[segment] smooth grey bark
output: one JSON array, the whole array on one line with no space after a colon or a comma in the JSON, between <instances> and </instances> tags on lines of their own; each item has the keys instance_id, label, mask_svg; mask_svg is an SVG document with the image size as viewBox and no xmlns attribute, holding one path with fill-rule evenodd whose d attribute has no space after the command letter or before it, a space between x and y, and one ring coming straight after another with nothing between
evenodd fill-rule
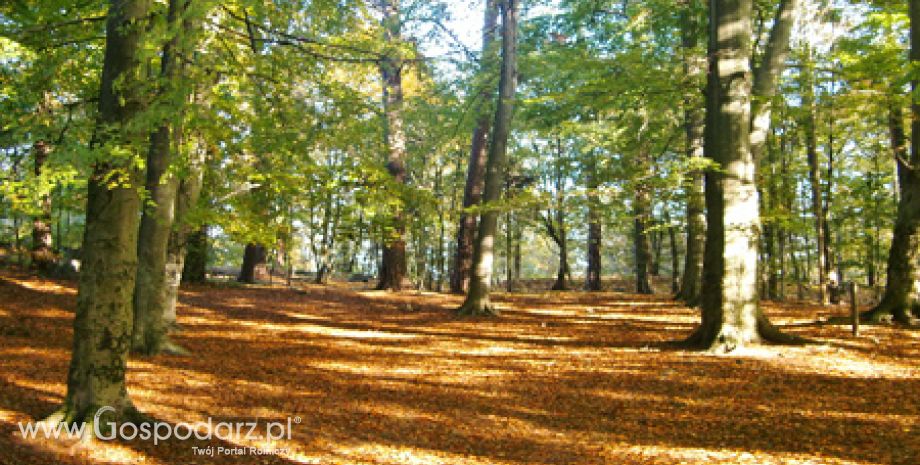
<instances>
[{"instance_id":1,"label":"smooth grey bark","mask_svg":"<svg viewBox=\"0 0 920 465\"><path fill-rule=\"evenodd\" d=\"M499 0L502 19L502 59L498 97L488 154L483 198L484 210L481 217L474 247L473 272L465 301L457 311L460 315L496 315L500 312L491 302L489 298L493 268L495 236L497 232L497 222L499 213L495 208L494 203L500 200L506 171L507 146L510 134L517 80L517 34L518 0Z\"/></svg>"},{"instance_id":2,"label":"smooth grey bark","mask_svg":"<svg viewBox=\"0 0 920 465\"><path fill-rule=\"evenodd\" d=\"M128 395L125 382L126 363L131 344L132 295L136 273L136 254L140 199L138 192L141 176L132 158L113 157L115 147L137 154L143 144L143 135L137 132L134 119L145 109L140 93L142 76L139 54L150 6L150 0L111 0L106 25L106 42L99 97L98 126L94 147L104 153L94 166L89 180L81 269L74 326L73 349L68 374L67 391L62 408L47 418L46 423L92 422L99 409L110 406L113 410L102 413L99 418L103 424L124 420L135 420L139 416Z\"/></svg>"},{"instance_id":3,"label":"smooth grey bark","mask_svg":"<svg viewBox=\"0 0 920 465\"><path fill-rule=\"evenodd\" d=\"M710 0L709 76L707 90L707 117L705 135L705 155L719 165L720 169L706 172L707 239L705 244L703 287L701 296L702 323L686 342L716 352L729 352L746 344L766 340L777 342L797 342L801 340L780 333L760 310L758 290L758 239L760 231L759 203L755 177L756 163L752 149L752 135L758 126L752 119L752 97L763 98L752 93L755 81L751 69L752 0ZM757 72L775 76L780 74L767 61ZM779 35L773 32L771 41Z\"/></svg>"},{"instance_id":4,"label":"smooth grey bark","mask_svg":"<svg viewBox=\"0 0 920 465\"><path fill-rule=\"evenodd\" d=\"M405 162L406 152L406 139L403 127L403 101L402 74L404 63L398 51L392 50L384 55L379 64L383 87L383 104L385 119L385 141L388 152L386 168L397 186L407 183ZM406 222L405 213L401 204L392 215L392 232L385 237L383 244L383 256L377 288L397 291L403 288L407 273L405 233L406 235ZM382 22L385 42L395 49L402 40L401 33L400 0L380 0L379 5L382 11Z\"/></svg>"},{"instance_id":5,"label":"smooth grey bark","mask_svg":"<svg viewBox=\"0 0 920 465\"><path fill-rule=\"evenodd\" d=\"M477 215L467 210L480 203L483 189L483 179L485 174L487 142L491 128L491 119L489 113L483 110L484 104L477 107L479 114L472 135L469 160L463 198L462 211L458 228L454 270L450 284L451 292L459 294L468 291L477 221ZM487 75L491 58L493 44L496 39L499 9L496 0L485 0L485 9L482 33L482 53L480 67L480 75ZM485 101L491 98L494 93L484 86L479 98Z\"/></svg>"}]
</instances>

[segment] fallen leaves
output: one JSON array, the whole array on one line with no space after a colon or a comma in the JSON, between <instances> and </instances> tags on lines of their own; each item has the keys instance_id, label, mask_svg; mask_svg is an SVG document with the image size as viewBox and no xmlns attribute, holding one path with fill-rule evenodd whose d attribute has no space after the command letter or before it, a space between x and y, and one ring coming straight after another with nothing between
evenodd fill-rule
<instances>
[{"instance_id":1,"label":"fallen leaves","mask_svg":"<svg viewBox=\"0 0 920 465\"><path fill-rule=\"evenodd\" d=\"M2 273L0 280L0 463L23 464L145 463L400 464L677 464L681 463L822 464L915 464L920 448L920 371L917 366L920 343L916 331L876 326L863 328L867 338L851 339L846 327L810 324L835 310L803 305L767 306L772 319L788 331L821 340L823 345L800 347L757 347L725 357L672 350L660 343L686 336L698 318L696 312L661 298L614 293L563 293L496 296L505 311L499 319L457 319L450 311L460 303L458 297L411 293L392 294L310 286L298 291L264 287L233 289L198 286L183 291L177 341L192 351L191 357L167 356L130 361L128 385L139 409L167 423L248 419L272 422L290 415L302 417L289 439L274 442L285 454L211 458L194 455L192 447L264 445L260 442L168 441L157 446L142 442L103 443L74 451L71 445L19 438L17 422L49 413L62 398L69 356L74 295L73 285Z\"/></svg>"}]
</instances>

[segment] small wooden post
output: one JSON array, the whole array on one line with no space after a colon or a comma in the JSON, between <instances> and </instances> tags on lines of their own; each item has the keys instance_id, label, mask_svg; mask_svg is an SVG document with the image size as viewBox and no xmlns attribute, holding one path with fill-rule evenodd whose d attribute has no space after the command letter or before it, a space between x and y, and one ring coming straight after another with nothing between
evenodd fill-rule
<instances>
[{"instance_id":1,"label":"small wooden post","mask_svg":"<svg viewBox=\"0 0 920 465\"><path fill-rule=\"evenodd\" d=\"M851 315L852 333L854 337L859 337L859 313L858 298L857 285L855 281L850 281L849 292Z\"/></svg>"}]
</instances>

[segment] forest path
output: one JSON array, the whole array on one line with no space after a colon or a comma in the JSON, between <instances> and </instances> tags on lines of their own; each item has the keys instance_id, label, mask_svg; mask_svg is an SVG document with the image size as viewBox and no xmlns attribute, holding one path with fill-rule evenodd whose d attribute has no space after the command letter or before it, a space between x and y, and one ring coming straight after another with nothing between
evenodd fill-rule
<instances>
[{"instance_id":1,"label":"forest path","mask_svg":"<svg viewBox=\"0 0 920 465\"><path fill-rule=\"evenodd\" d=\"M915 464L920 454L920 332L881 326L865 327L861 339L850 338L847 327L808 324L846 310L797 305L766 305L771 318L789 331L823 341L807 347L756 347L725 357L668 349L664 342L686 337L698 319L697 312L663 298L614 293L588 294L577 292L496 296L505 311L499 319L457 319L450 311L461 302L458 297L410 292L395 294L310 285L298 291L281 288L192 286L182 292L177 340L194 355L131 360L127 379L131 395L139 409L164 422L224 421L292 421L291 438L269 443L255 439L106 442L90 446L20 437L17 423L47 414L62 400L71 345L75 285L0 271L0 464L95 463L191 464L199 463L348 464L670 464L687 463L744 464ZM288 449L278 456L200 456L192 447L270 446Z\"/></svg>"}]
</instances>

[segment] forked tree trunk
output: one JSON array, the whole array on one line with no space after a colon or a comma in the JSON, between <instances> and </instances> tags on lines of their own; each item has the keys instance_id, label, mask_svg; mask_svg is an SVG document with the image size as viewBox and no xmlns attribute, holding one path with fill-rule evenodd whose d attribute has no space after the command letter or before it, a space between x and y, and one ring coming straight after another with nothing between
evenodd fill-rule
<instances>
[{"instance_id":1,"label":"forked tree trunk","mask_svg":"<svg viewBox=\"0 0 920 465\"><path fill-rule=\"evenodd\" d=\"M106 43L99 99L99 125L115 130L99 131L95 147L103 151L89 180L81 269L74 326L73 349L68 375L67 390L63 407L44 421L49 423L93 421L97 411L103 425L122 420L134 420L138 416L127 393L125 382L126 362L131 343L132 297L136 271L136 254L140 199L138 193L140 176L131 157L113 157L109 151L118 148L138 153L142 137L132 125L143 104L140 98L141 76L139 53L150 5L149 0L113 0L110 5L106 28ZM112 407L104 412L98 412L104 407Z\"/></svg>"},{"instance_id":2,"label":"forked tree trunk","mask_svg":"<svg viewBox=\"0 0 920 465\"><path fill-rule=\"evenodd\" d=\"M872 310L863 315L867 319L877 321L890 316L896 321L903 324L912 324L911 312L920 312L920 266L916 263L920 255L920 137L915 136L911 138L909 155L904 140L900 110L897 103L893 103L890 119L892 146L897 166L900 191L896 221L888 258L886 288L880 303ZM910 63L915 67L920 59L920 33L917 29L920 25L920 1L909 1L910 30ZM913 134L920 134L920 104L916 95L918 88L918 81L915 77L911 82L913 91L911 101L911 125Z\"/></svg>"},{"instance_id":3,"label":"forked tree trunk","mask_svg":"<svg viewBox=\"0 0 920 465\"><path fill-rule=\"evenodd\" d=\"M756 164L752 150L752 127L758 131L764 129L756 121L752 126L752 90L753 84L751 69L752 0L712 0L710 10L710 72L707 93L707 125L705 133L705 148L707 156L719 165L720 170L710 170L706 175L707 236L705 247L701 326L687 342L717 352L728 352L746 344L766 339L779 342L793 342L797 339L781 334L768 320L759 307L758 286L758 264L759 204L755 178ZM779 72L769 67L771 60L768 51L764 66L758 72L777 76ZM774 27L768 49L773 48L779 21Z\"/></svg>"},{"instance_id":4,"label":"forked tree trunk","mask_svg":"<svg viewBox=\"0 0 920 465\"><path fill-rule=\"evenodd\" d=\"M385 140L388 153L387 170L397 185L406 184L406 169L405 165L406 147L406 139L403 127L403 101L402 74L404 63L397 52L391 52L380 60L379 66L382 78L383 90L383 103L385 118ZM403 288L407 272L405 235L406 231L406 219L401 200L392 215L392 232L385 237L383 245L383 261L377 289L398 291ZM399 47L401 42L400 0L380 0L385 41L394 48Z\"/></svg>"},{"instance_id":5,"label":"forked tree trunk","mask_svg":"<svg viewBox=\"0 0 920 465\"><path fill-rule=\"evenodd\" d=\"M517 77L516 65L517 57L517 16L518 0L500 0L502 20L502 61L499 88L499 96L496 108L492 136L489 148L483 199L485 208L481 216L478 233L474 248L473 272L468 293L464 302L458 310L459 315L498 315L498 309L491 303L489 296L491 285L495 238L497 231L498 210L494 209L494 203L500 199L506 173L506 156L516 89Z\"/></svg>"},{"instance_id":6,"label":"forked tree trunk","mask_svg":"<svg viewBox=\"0 0 920 465\"><path fill-rule=\"evenodd\" d=\"M477 215L466 210L480 203L483 189L483 179L485 174L487 141L491 127L491 119L489 113L483 110L489 106L482 104L479 107L480 114L472 135L470 154L463 199L463 210L461 214L458 231L454 270L450 283L451 292L458 294L468 291L477 221ZM491 49L496 35L498 11L497 0L486 0L483 28L482 32L483 48L480 69L485 76L492 52ZM494 93L484 88L479 96L485 103Z\"/></svg>"}]
</instances>

